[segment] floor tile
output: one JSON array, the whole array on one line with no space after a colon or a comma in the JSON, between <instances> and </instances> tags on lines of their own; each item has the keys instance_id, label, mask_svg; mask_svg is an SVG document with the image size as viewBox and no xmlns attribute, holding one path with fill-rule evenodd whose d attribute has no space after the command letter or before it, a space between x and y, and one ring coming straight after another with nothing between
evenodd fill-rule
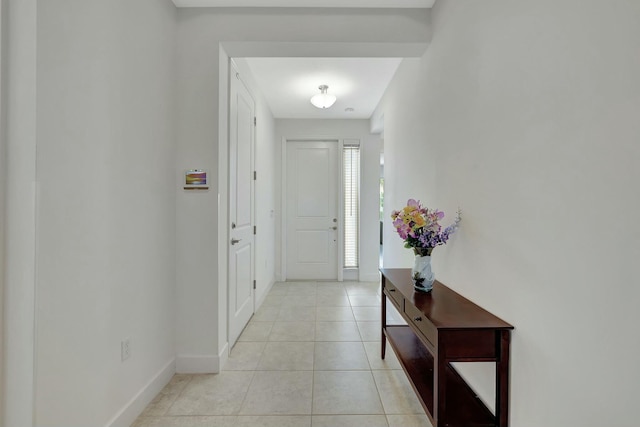
<instances>
[{"instance_id":1,"label":"floor tile","mask_svg":"<svg viewBox=\"0 0 640 427\"><path fill-rule=\"evenodd\" d=\"M240 415L307 415L311 414L313 371L257 371L241 408Z\"/></svg>"},{"instance_id":2,"label":"floor tile","mask_svg":"<svg viewBox=\"0 0 640 427\"><path fill-rule=\"evenodd\" d=\"M288 290L288 286L276 286L275 283L270 290L268 294L270 296L282 296L286 295Z\"/></svg>"},{"instance_id":3,"label":"floor tile","mask_svg":"<svg viewBox=\"0 0 640 427\"><path fill-rule=\"evenodd\" d=\"M312 307L316 306L317 302L317 297L314 293L314 295L288 295L281 298L281 305L284 307L290 307L295 306L300 307L304 306L308 307Z\"/></svg>"},{"instance_id":4,"label":"floor tile","mask_svg":"<svg viewBox=\"0 0 640 427\"><path fill-rule=\"evenodd\" d=\"M234 427L311 427L311 416L239 416Z\"/></svg>"},{"instance_id":5,"label":"floor tile","mask_svg":"<svg viewBox=\"0 0 640 427\"><path fill-rule=\"evenodd\" d=\"M175 400L180 392L182 391L193 377L192 375L175 374L170 381L143 411L142 416L162 416L166 414L168 410Z\"/></svg>"},{"instance_id":6,"label":"floor tile","mask_svg":"<svg viewBox=\"0 0 640 427\"><path fill-rule=\"evenodd\" d=\"M254 315L251 320L255 322L273 321L277 320L278 314L280 313L281 307L279 306L262 306Z\"/></svg>"},{"instance_id":7,"label":"floor tile","mask_svg":"<svg viewBox=\"0 0 640 427\"><path fill-rule=\"evenodd\" d=\"M261 306L262 307L271 307L275 306L280 307L283 303L283 296L275 294L270 294L265 297L265 298Z\"/></svg>"},{"instance_id":8,"label":"floor tile","mask_svg":"<svg viewBox=\"0 0 640 427\"><path fill-rule=\"evenodd\" d=\"M376 342L363 342L371 370L390 369L402 369L400 363L390 345L387 343L385 354L385 359L381 359L381 345L380 340Z\"/></svg>"},{"instance_id":9,"label":"floor tile","mask_svg":"<svg viewBox=\"0 0 640 427\"><path fill-rule=\"evenodd\" d=\"M316 289L319 294L325 291L336 290L334 291L339 291L343 293L346 293L343 283L339 282L319 282L317 283L317 287Z\"/></svg>"},{"instance_id":10,"label":"floor tile","mask_svg":"<svg viewBox=\"0 0 640 427\"><path fill-rule=\"evenodd\" d=\"M176 416L174 417L140 417L131 427L234 427L236 424L236 416Z\"/></svg>"},{"instance_id":11,"label":"floor tile","mask_svg":"<svg viewBox=\"0 0 640 427\"><path fill-rule=\"evenodd\" d=\"M290 284L287 292L287 296L316 296L316 282L301 282L299 283L292 283Z\"/></svg>"},{"instance_id":12,"label":"floor tile","mask_svg":"<svg viewBox=\"0 0 640 427\"><path fill-rule=\"evenodd\" d=\"M388 427L387 418L383 415L313 415L311 427Z\"/></svg>"},{"instance_id":13,"label":"floor tile","mask_svg":"<svg viewBox=\"0 0 640 427\"><path fill-rule=\"evenodd\" d=\"M287 290L290 286L290 282L275 282L273 286L272 285L272 290Z\"/></svg>"},{"instance_id":14,"label":"floor tile","mask_svg":"<svg viewBox=\"0 0 640 427\"><path fill-rule=\"evenodd\" d=\"M332 307L320 306L316 308L316 321L354 321L355 319L351 307Z\"/></svg>"},{"instance_id":15,"label":"floor tile","mask_svg":"<svg viewBox=\"0 0 640 427\"><path fill-rule=\"evenodd\" d=\"M237 342L232 349L225 365L223 369L226 371L249 370L255 370L257 366L265 346L266 342Z\"/></svg>"},{"instance_id":16,"label":"floor tile","mask_svg":"<svg viewBox=\"0 0 640 427\"><path fill-rule=\"evenodd\" d=\"M381 331L381 322L357 322L358 328L363 341L380 341L382 332Z\"/></svg>"},{"instance_id":17,"label":"floor tile","mask_svg":"<svg viewBox=\"0 0 640 427\"><path fill-rule=\"evenodd\" d=\"M168 410L167 415L236 415L245 396L254 375L253 371L246 372L240 371L224 371L218 374L212 375L195 376L189 383Z\"/></svg>"},{"instance_id":18,"label":"floor tile","mask_svg":"<svg viewBox=\"0 0 640 427\"><path fill-rule=\"evenodd\" d=\"M381 303L380 297L375 295L354 295L349 297L350 302L353 307L360 306L380 307Z\"/></svg>"},{"instance_id":19,"label":"floor tile","mask_svg":"<svg viewBox=\"0 0 640 427\"><path fill-rule=\"evenodd\" d=\"M345 288L349 296L361 295L370 296L375 296L379 294L380 290L380 284L376 282L354 282L352 283L345 283Z\"/></svg>"},{"instance_id":20,"label":"floor tile","mask_svg":"<svg viewBox=\"0 0 640 427\"><path fill-rule=\"evenodd\" d=\"M165 415L170 407L174 402L178 395L179 394L164 394L160 393L151 401L142 413L141 416L152 416L156 417Z\"/></svg>"},{"instance_id":21,"label":"floor tile","mask_svg":"<svg viewBox=\"0 0 640 427\"><path fill-rule=\"evenodd\" d=\"M316 298L316 302L318 307L331 307L344 306L351 307L350 301L345 292L341 295L331 295L319 294Z\"/></svg>"},{"instance_id":22,"label":"floor tile","mask_svg":"<svg viewBox=\"0 0 640 427\"><path fill-rule=\"evenodd\" d=\"M273 326L274 322L257 322L251 321L245 328L238 339L239 342L248 341L267 341L268 338Z\"/></svg>"},{"instance_id":23,"label":"floor tile","mask_svg":"<svg viewBox=\"0 0 640 427\"><path fill-rule=\"evenodd\" d=\"M383 408L371 372L367 371L314 371L313 400L313 414L348 414L352 415L363 414L383 414Z\"/></svg>"},{"instance_id":24,"label":"floor tile","mask_svg":"<svg viewBox=\"0 0 640 427\"><path fill-rule=\"evenodd\" d=\"M290 322L276 321L274 324L269 337L269 341L313 341L315 336L315 322Z\"/></svg>"},{"instance_id":25,"label":"floor tile","mask_svg":"<svg viewBox=\"0 0 640 427\"><path fill-rule=\"evenodd\" d=\"M387 347L385 360L380 359L380 340L381 332L379 282L277 282L272 287L263 304L254 315L232 350L222 373L215 375L176 375L146 408L132 427L431 427L392 349ZM390 303L387 309L387 322L392 324L405 322Z\"/></svg>"},{"instance_id":26,"label":"floor tile","mask_svg":"<svg viewBox=\"0 0 640 427\"><path fill-rule=\"evenodd\" d=\"M314 322L316 319L316 307L298 306L288 307L290 306L283 306L280 310L277 320L280 321L299 321Z\"/></svg>"},{"instance_id":27,"label":"floor tile","mask_svg":"<svg viewBox=\"0 0 640 427\"><path fill-rule=\"evenodd\" d=\"M355 320L360 321L381 321L381 309L379 306L371 307L363 307L357 306L352 308Z\"/></svg>"},{"instance_id":28,"label":"floor tile","mask_svg":"<svg viewBox=\"0 0 640 427\"><path fill-rule=\"evenodd\" d=\"M317 342L315 347L314 370L370 370L370 368L362 342Z\"/></svg>"},{"instance_id":29,"label":"floor tile","mask_svg":"<svg viewBox=\"0 0 640 427\"><path fill-rule=\"evenodd\" d=\"M257 367L257 370L313 370L314 360L314 342L268 342Z\"/></svg>"},{"instance_id":30,"label":"floor tile","mask_svg":"<svg viewBox=\"0 0 640 427\"><path fill-rule=\"evenodd\" d=\"M356 322L316 322L316 328L315 341L361 341L360 334Z\"/></svg>"},{"instance_id":31,"label":"floor tile","mask_svg":"<svg viewBox=\"0 0 640 427\"><path fill-rule=\"evenodd\" d=\"M388 422L390 427L432 427L431 423L426 415L387 415Z\"/></svg>"},{"instance_id":32,"label":"floor tile","mask_svg":"<svg viewBox=\"0 0 640 427\"><path fill-rule=\"evenodd\" d=\"M375 370L373 374L383 405L386 414L424 414L424 411L403 370Z\"/></svg>"},{"instance_id":33,"label":"floor tile","mask_svg":"<svg viewBox=\"0 0 640 427\"><path fill-rule=\"evenodd\" d=\"M299 287L300 288L316 288L318 284L318 282L311 280L301 280L297 281L291 281L283 282L287 284L289 288Z\"/></svg>"},{"instance_id":34,"label":"floor tile","mask_svg":"<svg viewBox=\"0 0 640 427\"><path fill-rule=\"evenodd\" d=\"M195 376L191 374L175 374L167 385L163 389L160 393L178 393L182 391L193 378Z\"/></svg>"}]
</instances>

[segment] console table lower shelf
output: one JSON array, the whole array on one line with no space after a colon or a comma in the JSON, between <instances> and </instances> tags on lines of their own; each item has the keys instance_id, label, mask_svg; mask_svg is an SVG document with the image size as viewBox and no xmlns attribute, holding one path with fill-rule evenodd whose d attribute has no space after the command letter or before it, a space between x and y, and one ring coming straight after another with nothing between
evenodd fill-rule
<instances>
[{"instance_id":1,"label":"console table lower shelf","mask_svg":"<svg viewBox=\"0 0 640 427\"><path fill-rule=\"evenodd\" d=\"M417 395L421 404L429 414L434 414L434 392L433 388L434 378L434 358L408 326L387 326L385 332L386 337L390 344ZM458 409L450 413L446 425L450 426L471 427L493 427L497 426L495 417L460 376L451 365L447 363L446 376L447 387L445 397L448 405Z\"/></svg>"}]
</instances>

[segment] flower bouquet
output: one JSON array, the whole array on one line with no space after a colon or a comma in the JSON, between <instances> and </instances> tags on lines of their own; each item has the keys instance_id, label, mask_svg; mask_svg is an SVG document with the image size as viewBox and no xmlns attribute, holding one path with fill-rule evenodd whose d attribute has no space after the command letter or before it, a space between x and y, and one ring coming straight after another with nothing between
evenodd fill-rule
<instances>
[{"instance_id":1,"label":"flower bouquet","mask_svg":"<svg viewBox=\"0 0 640 427\"><path fill-rule=\"evenodd\" d=\"M412 271L412 279L417 290L428 292L432 289L433 282L435 278L430 265L430 258L433 248L445 244L458 227L461 218L459 209L452 224L443 229L439 222L445 216L444 212L434 209L428 209L422 206L419 201L409 199L406 206L400 211L393 211L391 216L398 235L405 241L404 248L412 248L416 257L414 267Z\"/></svg>"}]
</instances>

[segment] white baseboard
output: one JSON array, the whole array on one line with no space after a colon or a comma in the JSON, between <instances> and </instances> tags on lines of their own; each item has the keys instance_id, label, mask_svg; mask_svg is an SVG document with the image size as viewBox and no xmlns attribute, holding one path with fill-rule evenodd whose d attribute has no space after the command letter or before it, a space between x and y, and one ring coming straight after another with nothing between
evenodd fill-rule
<instances>
[{"instance_id":1,"label":"white baseboard","mask_svg":"<svg viewBox=\"0 0 640 427\"><path fill-rule=\"evenodd\" d=\"M219 360L219 366L218 372L222 371L228 359L230 350L227 342L225 344L220 352L218 356Z\"/></svg>"},{"instance_id":2,"label":"white baseboard","mask_svg":"<svg viewBox=\"0 0 640 427\"><path fill-rule=\"evenodd\" d=\"M104 426L106 427L129 427L144 410L147 406L170 381L176 371L176 360L172 358L130 401Z\"/></svg>"},{"instance_id":3,"label":"white baseboard","mask_svg":"<svg viewBox=\"0 0 640 427\"><path fill-rule=\"evenodd\" d=\"M208 374L220 372L220 356L202 355L178 355L176 358L176 373L183 374ZM226 345L225 347L225 353L226 351Z\"/></svg>"}]
</instances>

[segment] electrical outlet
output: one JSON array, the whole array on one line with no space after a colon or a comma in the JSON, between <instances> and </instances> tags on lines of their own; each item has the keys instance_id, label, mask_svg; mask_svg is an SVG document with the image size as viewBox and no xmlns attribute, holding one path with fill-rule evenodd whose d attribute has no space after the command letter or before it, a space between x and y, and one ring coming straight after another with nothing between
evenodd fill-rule
<instances>
[{"instance_id":1,"label":"electrical outlet","mask_svg":"<svg viewBox=\"0 0 640 427\"><path fill-rule=\"evenodd\" d=\"M129 338L126 338L121 341L121 361L124 361L130 357L131 353L131 349L130 340Z\"/></svg>"}]
</instances>

